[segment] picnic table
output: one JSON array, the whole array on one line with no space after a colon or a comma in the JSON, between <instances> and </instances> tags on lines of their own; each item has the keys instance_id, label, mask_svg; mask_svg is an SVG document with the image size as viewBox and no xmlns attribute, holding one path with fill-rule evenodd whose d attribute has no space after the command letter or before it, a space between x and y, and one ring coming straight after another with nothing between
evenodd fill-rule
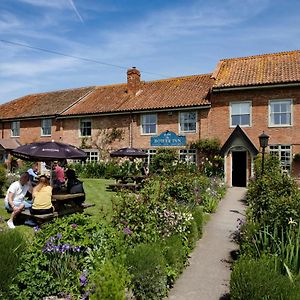
<instances>
[{"instance_id":1,"label":"picnic table","mask_svg":"<svg viewBox=\"0 0 300 300\"><path fill-rule=\"evenodd\" d=\"M116 191L124 189L135 191L141 189L144 181L148 176L144 175L137 175L131 176L127 175L125 176L114 176L116 183L114 184L110 184L107 186L107 190L114 191Z\"/></svg>"},{"instance_id":2,"label":"picnic table","mask_svg":"<svg viewBox=\"0 0 300 300\"><path fill-rule=\"evenodd\" d=\"M65 215L79 212L82 213L86 208L94 206L94 204L85 203L85 202L80 205L77 204L74 200L85 195L84 193L71 194L65 193L58 193L60 194L56 194L52 195L52 202L55 209L53 213L41 215L33 215L31 214L29 209L25 209L25 210L21 212L21 216L27 218L36 220L39 223L45 222L45 221L53 219L53 218Z\"/></svg>"}]
</instances>

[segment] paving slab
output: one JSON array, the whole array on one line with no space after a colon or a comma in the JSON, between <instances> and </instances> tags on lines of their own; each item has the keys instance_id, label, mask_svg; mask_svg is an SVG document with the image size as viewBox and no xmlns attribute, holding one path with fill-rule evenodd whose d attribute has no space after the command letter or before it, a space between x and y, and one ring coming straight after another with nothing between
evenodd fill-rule
<instances>
[{"instance_id":1,"label":"paving slab","mask_svg":"<svg viewBox=\"0 0 300 300\"><path fill-rule=\"evenodd\" d=\"M225 299L224 295L229 293L230 272L231 252L238 249L238 245L232 240L232 236L236 230L238 225L238 219L244 219L246 207L244 201L246 193L246 188L233 187L228 189L225 196L220 202L216 213L212 214L210 219L204 228L203 237L198 242L189 259L189 265L178 279L169 294L168 300L214 300Z\"/></svg>"}]
</instances>

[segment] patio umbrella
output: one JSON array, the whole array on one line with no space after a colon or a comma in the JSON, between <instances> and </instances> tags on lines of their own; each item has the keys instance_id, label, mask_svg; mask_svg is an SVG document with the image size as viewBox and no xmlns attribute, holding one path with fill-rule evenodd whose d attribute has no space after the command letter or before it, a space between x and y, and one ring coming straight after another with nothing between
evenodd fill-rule
<instances>
[{"instance_id":1,"label":"patio umbrella","mask_svg":"<svg viewBox=\"0 0 300 300\"><path fill-rule=\"evenodd\" d=\"M139 149L133 148L121 148L121 149L111 152L110 155L112 157L127 157L140 158L147 157L148 155L148 154Z\"/></svg>"},{"instance_id":2,"label":"patio umbrella","mask_svg":"<svg viewBox=\"0 0 300 300\"><path fill-rule=\"evenodd\" d=\"M24 160L37 161L49 161L69 159L86 159L87 155L84 151L74 146L67 144L52 141L50 142L36 142L20 146L13 150L12 153L15 156Z\"/></svg>"}]
</instances>

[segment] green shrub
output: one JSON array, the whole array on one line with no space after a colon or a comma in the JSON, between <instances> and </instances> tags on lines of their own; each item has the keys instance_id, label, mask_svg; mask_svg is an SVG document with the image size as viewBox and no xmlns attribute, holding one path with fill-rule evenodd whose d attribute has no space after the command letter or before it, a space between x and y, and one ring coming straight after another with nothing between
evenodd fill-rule
<instances>
[{"instance_id":1,"label":"green shrub","mask_svg":"<svg viewBox=\"0 0 300 300\"><path fill-rule=\"evenodd\" d=\"M299 299L300 287L298 283L295 287L287 277L280 274L275 271L274 261L264 258L257 260L244 257L239 260L234 266L231 276L230 285L230 295L232 300L259 300L263 299L282 300L295 300Z\"/></svg>"},{"instance_id":2,"label":"green shrub","mask_svg":"<svg viewBox=\"0 0 300 300\"><path fill-rule=\"evenodd\" d=\"M251 182L248 187L247 200L251 213L249 216L256 222L271 226L275 225L279 228L283 227L283 228L287 227L290 218L296 220L300 218L300 194L296 182L289 176L281 173L280 166L277 157L266 157L265 164L265 172L263 176L259 173L260 169L260 165L259 160L256 161L255 168L257 176L256 175L256 180Z\"/></svg>"},{"instance_id":3,"label":"green shrub","mask_svg":"<svg viewBox=\"0 0 300 300\"><path fill-rule=\"evenodd\" d=\"M133 249L128 252L127 257L127 262L128 270L132 277L132 281L133 289L134 294L137 299L145 300L152 299L161 299L165 297L167 293L167 286L166 263L161 249L159 245L151 244L139 244Z\"/></svg>"},{"instance_id":4,"label":"green shrub","mask_svg":"<svg viewBox=\"0 0 300 300\"><path fill-rule=\"evenodd\" d=\"M6 174L6 170L4 166L2 165L0 165L0 194L1 196L4 191L5 186L6 188L7 179Z\"/></svg>"},{"instance_id":5,"label":"green shrub","mask_svg":"<svg viewBox=\"0 0 300 300\"><path fill-rule=\"evenodd\" d=\"M126 295L126 290L130 282L130 278L128 273L125 267L121 264L116 261L110 260L106 260L103 265L99 267L91 280L92 282L92 286L95 286L95 289L93 293L90 297L91 300L103 300L101 299L121 300L125 299Z\"/></svg>"},{"instance_id":6,"label":"green shrub","mask_svg":"<svg viewBox=\"0 0 300 300\"><path fill-rule=\"evenodd\" d=\"M152 158L150 166L150 173L155 173L159 174L168 170L168 169L174 162L178 160L178 155L174 149L162 148L160 148Z\"/></svg>"},{"instance_id":7,"label":"green shrub","mask_svg":"<svg viewBox=\"0 0 300 300\"><path fill-rule=\"evenodd\" d=\"M192 211L192 215L195 221L197 228L198 235L198 239L200 239L202 235L203 225L203 207L201 206L195 206L193 210Z\"/></svg>"},{"instance_id":8,"label":"green shrub","mask_svg":"<svg viewBox=\"0 0 300 300\"><path fill-rule=\"evenodd\" d=\"M162 241L162 251L166 261L167 267L166 265L167 282L169 287L172 286L175 280L179 275L182 271L185 265L187 258L189 248L185 244L185 243L179 235L174 235Z\"/></svg>"},{"instance_id":9,"label":"green shrub","mask_svg":"<svg viewBox=\"0 0 300 300\"><path fill-rule=\"evenodd\" d=\"M24 250L25 252L26 244L25 239L19 231L15 230L5 230L0 232L0 271L1 269L0 276L0 298L3 299L8 298L8 293L9 287L17 273L17 269L21 262L21 255Z\"/></svg>"}]
</instances>

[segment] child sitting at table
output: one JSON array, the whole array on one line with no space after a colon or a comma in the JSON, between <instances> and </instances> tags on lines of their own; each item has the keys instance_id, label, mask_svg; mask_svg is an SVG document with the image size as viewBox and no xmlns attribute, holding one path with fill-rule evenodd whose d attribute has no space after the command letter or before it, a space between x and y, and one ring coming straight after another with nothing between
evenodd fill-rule
<instances>
[{"instance_id":1,"label":"child sitting at table","mask_svg":"<svg viewBox=\"0 0 300 300\"><path fill-rule=\"evenodd\" d=\"M31 209L30 210L31 214L40 215L46 214L53 213L54 209L52 205L51 198L52 200L52 188L50 185L49 178L44 175L43 175L39 177L39 181L37 185L34 187L32 195L33 197L33 204Z\"/></svg>"}]
</instances>

